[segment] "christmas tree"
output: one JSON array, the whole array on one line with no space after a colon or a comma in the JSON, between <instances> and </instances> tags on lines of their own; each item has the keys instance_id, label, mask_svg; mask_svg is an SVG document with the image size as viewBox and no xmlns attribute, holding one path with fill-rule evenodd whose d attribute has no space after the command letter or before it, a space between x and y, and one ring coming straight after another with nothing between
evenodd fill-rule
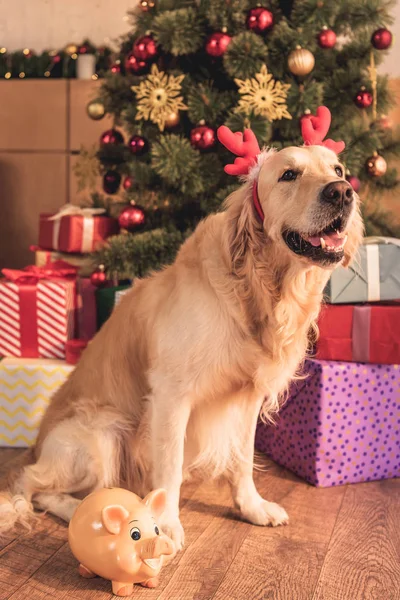
<instances>
[{"instance_id":1,"label":"christmas tree","mask_svg":"<svg viewBox=\"0 0 400 600\"><path fill-rule=\"evenodd\" d=\"M97 156L100 161L104 189L109 201L118 193L118 201L127 202L119 221L131 233L113 237L95 259L117 276L143 276L150 270L172 261L180 245L199 220L211 212L222 210L223 200L240 184L225 174L223 168L232 155L216 140L216 129L223 123L236 132L251 127L261 144L282 147L301 144L300 123L303 116L314 112L323 103L332 111L331 138L346 141L346 151L340 156L346 167L348 179L356 190L361 186L368 234L400 235L393 216L384 212L379 205L379 191L398 186L396 169L387 168L386 160L400 153L400 145L385 114L392 104L386 77L377 75L376 68L392 43L390 10L392 3L385 0L356 0L328 2L323 0L270 1L261 6L256 0L142 0L132 15L132 32L123 39L118 57L105 79L98 99L90 105L114 116L114 127L103 134Z\"/></svg>"}]
</instances>

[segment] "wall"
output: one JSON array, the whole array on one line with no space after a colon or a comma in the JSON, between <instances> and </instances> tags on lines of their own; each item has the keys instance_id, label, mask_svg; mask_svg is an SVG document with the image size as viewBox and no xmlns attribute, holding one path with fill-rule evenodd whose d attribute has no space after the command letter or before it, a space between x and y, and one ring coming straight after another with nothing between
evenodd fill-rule
<instances>
[{"instance_id":1,"label":"wall","mask_svg":"<svg viewBox=\"0 0 400 600\"><path fill-rule=\"evenodd\" d=\"M107 43L129 30L129 24L126 20L127 11L136 4L136 0L0 0L0 35L1 45L10 50L28 47L36 51L41 51L45 49L59 48L69 43L75 42L79 43L85 38L90 38L97 46Z\"/></svg>"},{"instance_id":2,"label":"wall","mask_svg":"<svg viewBox=\"0 0 400 600\"><path fill-rule=\"evenodd\" d=\"M99 139L100 134L112 124L108 117L96 122L86 116L86 104L96 93L96 88L101 82L58 79L60 80L21 80L0 81L0 132L0 179L1 183L0 256L0 267L20 268L32 262L34 257L29 247L38 242L38 220L40 212L56 212L64 203L77 200L76 180L72 168L81 145L90 146Z\"/></svg>"}]
</instances>

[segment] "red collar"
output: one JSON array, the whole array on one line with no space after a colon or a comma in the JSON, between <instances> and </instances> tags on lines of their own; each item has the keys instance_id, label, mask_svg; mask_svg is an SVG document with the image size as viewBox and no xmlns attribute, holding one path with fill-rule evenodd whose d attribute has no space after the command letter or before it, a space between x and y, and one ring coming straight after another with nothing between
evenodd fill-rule
<instances>
[{"instance_id":1,"label":"red collar","mask_svg":"<svg viewBox=\"0 0 400 600\"><path fill-rule=\"evenodd\" d=\"M257 214L261 222L262 224L264 220L264 215L259 198L258 193L258 183L256 179L253 184L252 193L253 203Z\"/></svg>"}]
</instances>

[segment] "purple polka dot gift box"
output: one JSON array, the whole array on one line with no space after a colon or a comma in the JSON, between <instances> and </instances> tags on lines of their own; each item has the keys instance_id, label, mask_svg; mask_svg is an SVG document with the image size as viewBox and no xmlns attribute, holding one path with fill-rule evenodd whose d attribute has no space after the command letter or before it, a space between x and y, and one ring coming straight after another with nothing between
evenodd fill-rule
<instances>
[{"instance_id":1,"label":"purple polka dot gift box","mask_svg":"<svg viewBox=\"0 0 400 600\"><path fill-rule=\"evenodd\" d=\"M292 387L290 396L277 418L276 425L259 424L256 435L256 448L309 482L316 486L324 487L396 477L400 477L400 365L388 365L309 360L304 368L309 377L295 383Z\"/></svg>"}]
</instances>

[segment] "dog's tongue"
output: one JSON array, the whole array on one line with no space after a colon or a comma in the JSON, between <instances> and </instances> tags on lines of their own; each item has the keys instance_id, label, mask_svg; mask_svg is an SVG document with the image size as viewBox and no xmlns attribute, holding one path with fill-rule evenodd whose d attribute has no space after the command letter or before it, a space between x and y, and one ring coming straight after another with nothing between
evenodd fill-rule
<instances>
[{"instance_id":1,"label":"dog's tongue","mask_svg":"<svg viewBox=\"0 0 400 600\"><path fill-rule=\"evenodd\" d=\"M336 232L329 233L324 233L319 236L312 236L306 239L312 246L317 247L321 245L321 238L323 238L327 246L331 246L336 247L341 246L343 242L343 235L341 235Z\"/></svg>"}]
</instances>

